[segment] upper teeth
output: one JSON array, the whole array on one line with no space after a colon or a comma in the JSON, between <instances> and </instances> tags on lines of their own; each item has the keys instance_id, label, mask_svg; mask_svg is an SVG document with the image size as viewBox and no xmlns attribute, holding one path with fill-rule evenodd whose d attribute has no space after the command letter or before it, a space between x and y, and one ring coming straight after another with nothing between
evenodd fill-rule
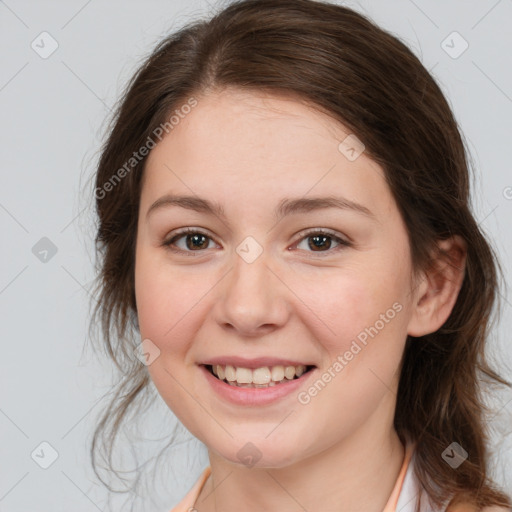
<instances>
[{"instance_id":1,"label":"upper teeth","mask_svg":"<svg viewBox=\"0 0 512 512\"><path fill-rule=\"evenodd\" d=\"M229 365L212 365L214 374L221 380L225 379L231 382L237 382L241 384L267 384L271 382L281 382L285 377L289 380L293 379L296 374L298 378L303 374L306 368L306 365L290 366L285 366L279 365L271 367L261 367L253 370L248 368L236 367Z\"/></svg>"}]
</instances>

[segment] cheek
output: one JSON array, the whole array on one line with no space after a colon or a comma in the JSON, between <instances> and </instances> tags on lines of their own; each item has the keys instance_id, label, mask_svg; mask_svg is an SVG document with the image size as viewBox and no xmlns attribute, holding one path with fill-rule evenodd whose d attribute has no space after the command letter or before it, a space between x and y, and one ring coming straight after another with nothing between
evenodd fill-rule
<instances>
[{"instance_id":1,"label":"cheek","mask_svg":"<svg viewBox=\"0 0 512 512\"><path fill-rule=\"evenodd\" d=\"M196 331L200 329L204 314L203 308L206 294L214 285L214 276L210 273L200 273L191 266L174 269L165 261L165 257L153 251L141 249L137 255L135 270L135 291L139 324L142 339L148 338L158 346L163 355L183 352L191 342Z\"/></svg>"},{"instance_id":2,"label":"cheek","mask_svg":"<svg viewBox=\"0 0 512 512\"><path fill-rule=\"evenodd\" d=\"M167 287L162 273L158 271L158 267L148 258L142 255L137 258L135 270L135 291L138 317L140 329L141 337L150 339L159 346L164 333L170 328L169 321L169 315L163 314L170 311L170 305L175 301L171 294L176 289Z\"/></svg>"},{"instance_id":3,"label":"cheek","mask_svg":"<svg viewBox=\"0 0 512 512\"><path fill-rule=\"evenodd\" d=\"M301 309L308 318L307 323L331 360L351 349L353 340L359 340L362 347L366 342L379 338L401 339L406 325L405 298L407 293L406 262L395 256L391 258L379 258L341 269L335 269L328 275L324 272L321 278L296 279L295 289L300 290L297 295L304 298L304 305Z\"/></svg>"},{"instance_id":4,"label":"cheek","mask_svg":"<svg viewBox=\"0 0 512 512\"><path fill-rule=\"evenodd\" d=\"M173 346L167 346L164 340L172 338L171 333L178 317L185 315L184 310L188 301L184 295L189 288L179 286L174 276L170 275L169 270L148 251L142 249L137 252L135 271L135 292L139 325L142 339L148 338L159 347L163 353Z\"/></svg>"},{"instance_id":5,"label":"cheek","mask_svg":"<svg viewBox=\"0 0 512 512\"><path fill-rule=\"evenodd\" d=\"M153 254L141 250L137 255L135 270L135 291L141 340L149 339L159 349L159 354L147 368L152 381L167 405L192 432L197 420L195 416L198 401L183 391L182 383L187 381L187 352L200 322L197 317L199 309L193 307L205 293L196 288L189 286L190 282L178 273L174 273Z\"/></svg>"},{"instance_id":6,"label":"cheek","mask_svg":"<svg viewBox=\"0 0 512 512\"><path fill-rule=\"evenodd\" d=\"M340 434L340 428L347 428L347 433L375 411L383 399L397 383L399 366L406 338L407 311L403 301L405 282L399 273L393 278L382 275L383 268L365 266L363 270L353 270L326 281L325 294L311 294L310 310L317 312L321 321L311 312L309 326L315 325L314 334L325 353L319 378L322 382L316 382L299 397L301 404L312 404L312 409L307 405L305 411L329 411L329 419L322 427L326 439L333 439Z\"/></svg>"}]
</instances>

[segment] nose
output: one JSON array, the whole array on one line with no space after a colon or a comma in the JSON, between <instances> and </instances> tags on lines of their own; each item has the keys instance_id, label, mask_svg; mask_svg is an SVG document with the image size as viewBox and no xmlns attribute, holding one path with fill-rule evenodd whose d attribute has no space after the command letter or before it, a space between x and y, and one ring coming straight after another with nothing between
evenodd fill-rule
<instances>
[{"instance_id":1,"label":"nose","mask_svg":"<svg viewBox=\"0 0 512 512\"><path fill-rule=\"evenodd\" d=\"M222 286L218 290L215 313L217 323L224 329L245 337L257 337L271 332L285 325L289 317L291 309L291 303L288 297L289 291L276 271L271 268L272 264L263 252L255 261L249 262L233 251L233 265L231 270L222 282Z\"/></svg>"}]
</instances>

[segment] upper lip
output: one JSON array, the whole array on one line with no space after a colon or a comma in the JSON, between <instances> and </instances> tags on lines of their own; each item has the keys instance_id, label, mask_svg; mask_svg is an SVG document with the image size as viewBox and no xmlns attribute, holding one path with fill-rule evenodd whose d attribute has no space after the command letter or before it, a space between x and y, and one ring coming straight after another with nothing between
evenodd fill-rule
<instances>
[{"instance_id":1,"label":"upper lip","mask_svg":"<svg viewBox=\"0 0 512 512\"><path fill-rule=\"evenodd\" d=\"M301 365L308 366L316 366L312 364L289 359L266 357L261 357L250 359L238 356L220 356L197 363L203 365L219 365L223 366L230 365L235 367L239 367L251 369L254 369L267 366L268 367L276 366L280 365L285 366L297 366Z\"/></svg>"}]
</instances>

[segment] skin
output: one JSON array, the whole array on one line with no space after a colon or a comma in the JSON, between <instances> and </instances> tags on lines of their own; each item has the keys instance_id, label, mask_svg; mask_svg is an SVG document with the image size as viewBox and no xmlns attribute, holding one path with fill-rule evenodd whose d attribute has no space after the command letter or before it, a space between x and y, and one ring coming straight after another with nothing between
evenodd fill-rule
<instances>
[{"instance_id":1,"label":"skin","mask_svg":"<svg viewBox=\"0 0 512 512\"><path fill-rule=\"evenodd\" d=\"M405 452L393 426L401 358L407 335L418 336L437 330L449 316L462 283L466 246L457 236L440 245L452 254L455 264L438 264L436 273L413 272L407 231L380 167L364 153L350 162L337 146L350 133L342 124L290 97L228 89L198 97L198 105L151 151L146 165L141 195L137 236L135 279L137 308L142 339L149 339L161 353L147 368L161 396L185 427L207 446L212 472L194 506L200 512L279 510L285 512L301 510L381 512L395 484ZM374 323L397 302L403 307L306 406L298 402L296 392L270 405L251 407L236 406L221 399L207 383L196 363L220 355L287 357L316 364L318 377L349 349L356 336ZM321 197L338 195L371 209L373 218L356 211L331 208L288 215L276 223L273 210L283 198ZM148 208L167 193L199 196L222 204L226 219L176 206L157 208L147 216ZM188 253L177 254L164 245L179 228L194 227L211 237L199 240L199 250L183 235L173 246ZM249 264L235 250L247 236L253 236L264 252ZM311 239L317 228L330 229L351 245L339 245L331 237L316 252ZM262 456L252 468L243 464L236 454L248 441L254 444Z\"/></svg>"}]
</instances>

